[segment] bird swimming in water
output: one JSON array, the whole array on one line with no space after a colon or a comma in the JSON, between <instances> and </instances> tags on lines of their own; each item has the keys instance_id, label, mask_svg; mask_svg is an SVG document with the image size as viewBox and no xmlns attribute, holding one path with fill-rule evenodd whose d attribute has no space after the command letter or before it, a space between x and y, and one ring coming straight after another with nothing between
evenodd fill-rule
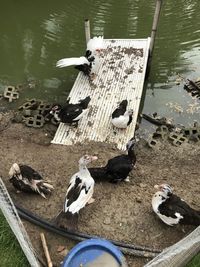
<instances>
[{"instance_id":1,"label":"bird swimming in water","mask_svg":"<svg viewBox=\"0 0 200 267\"><path fill-rule=\"evenodd\" d=\"M64 106L62 106L59 104L54 104L51 109L50 114L52 114L54 117L56 121L70 124L74 123L76 124L88 111L88 105L91 99L88 95L85 99L79 100L79 102L75 104L69 103L70 99Z\"/></svg>"},{"instance_id":2,"label":"bird swimming in water","mask_svg":"<svg viewBox=\"0 0 200 267\"><path fill-rule=\"evenodd\" d=\"M89 204L93 202L95 200L91 197L93 196L95 182L87 168L87 164L88 164L93 161L99 159L95 156L85 155L79 159L79 171L72 176L70 180L65 199L63 207L63 209L58 215L55 220L55 222L60 224L61 219L65 219L65 221L63 225L67 224L67 228L75 228L76 226L77 218L79 211L83 208L84 208L87 203Z\"/></svg>"},{"instance_id":3,"label":"bird swimming in water","mask_svg":"<svg viewBox=\"0 0 200 267\"><path fill-rule=\"evenodd\" d=\"M20 164L14 163L11 167L9 171L9 180L18 191L21 191L29 193L36 193L40 194L43 198L46 198L45 194L47 194L51 193L54 188L52 185L47 182L43 180L42 176L36 171L29 166Z\"/></svg>"},{"instance_id":4,"label":"bird swimming in water","mask_svg":"<svg viewBox=\"0 0 200 267\"><path fill-rule=\"evenodd\" d=\"M87 44L87 47L85 55L80 57L65 58L58 61L57 60L56 67L60 68L69 66L74 65L76 66L74 67L80 71L81 71L91 79L93 79L93 75L96 73L99 61L99 59L98 55L99 51L103 49L104 47L103 41L103 37L101 36L97 37L95 37L89 40Z\"/></svg>"},{"instance_id":5,"label":"bird swimming in water","mask_svg":"<svg viewBox=\"0 0 200 267\"><path fill-rule=\"evenodd\" d=\"M129 174L133 169L135 165L136 161L136 155L134 149L136 143L137 143L138 139L134 137L129 140L126 146L128 154L122 154L108 160L107 164L103 167L89 168L91 175L94 179L96 181L106 180L112 183L116 183L121 181L125 181L129 182L129 178L128 176Z\"/></svg>"},{"instance_id":6,"label":"bird swimming in water","mask_svg":"<svg viewBox=\"0 0 200 267\"><path fill-rule=\"evenodd\" d=\"M127 109L128 102L127 100L123 100L119 105L120 106L116 108L112 114L112 120L111 120L113 125L118 128L123 129L127 128L130 124L132 121L133 111L132 109L128 110Z\"/></svg>"},{"instance_id":7,"label":"bird swimming in water","mask_svg":"<svg viewBox=\"0 0 200 267\"><path fill-rule=\"evenodd\" d=\"M179 224L200 226L200 211L195 210L189 206L186 202L179 197L177 195L173 194L172 188L167 184L162 184L161 185L157 185L153 186L158 190L154 195L152 199L152 206L153 210L164 223L171 226Z\"/></svg>"}]
</instances>

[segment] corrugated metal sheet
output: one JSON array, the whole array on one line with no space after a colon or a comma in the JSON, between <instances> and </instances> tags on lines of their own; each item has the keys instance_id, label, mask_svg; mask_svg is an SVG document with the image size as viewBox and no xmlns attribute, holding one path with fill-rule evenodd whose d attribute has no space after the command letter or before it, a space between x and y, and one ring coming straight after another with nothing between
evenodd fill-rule
<instances>
[{"instance_id":1,"label":"corrugated metal sheet","mask_svg":"<svg viewBox=\"0 0 200 267\"><path fill-rule=\"evenodd\" d=\"M78 100L90 95L91 99L89 106L89 111L87 115L80 120L77 128L61 123L58 128L53 140L52 143L56 144L71 145L78 142L91 141L97 141L117 144L118 148L124 150L127 142L134 134L143 87L149 51L150 38L145 39L105 39L105 50L101 52L99 66L96 77L93 82L89 82L88 78L81 73L79 73L72 89L69 95L71 103L77 103ZM132 108L134 111L133 120L127 129L115 129L111 123L111 114L123 99L127 99L129 103L127 108Z\"/></svg>"}]
</instances>

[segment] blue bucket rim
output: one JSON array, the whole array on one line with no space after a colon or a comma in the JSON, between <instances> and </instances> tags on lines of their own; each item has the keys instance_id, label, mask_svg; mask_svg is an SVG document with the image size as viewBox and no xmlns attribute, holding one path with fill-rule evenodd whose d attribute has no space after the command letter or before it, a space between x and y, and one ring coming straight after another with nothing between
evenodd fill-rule
<instances>
[{"instance_id":1,"label":"blue bucket rim","mask_svg":"<svg viewBox=\"0 0 200 267\"><path fill-rule=\"evenodd\" d=\"M63 261L62 267L67 267L66 263L67 264L70 264L77 253L84 249L84 250L88 247L95 246L93 245L98 246L102 248L102 251L106 251L112 255L117 261L120 264L122 264L124 259L124 257L121 251L113 244L109 241L105 239L92 238L92 239L82 241L73 247L65 257Z\"/></svg>"}]
</instances>

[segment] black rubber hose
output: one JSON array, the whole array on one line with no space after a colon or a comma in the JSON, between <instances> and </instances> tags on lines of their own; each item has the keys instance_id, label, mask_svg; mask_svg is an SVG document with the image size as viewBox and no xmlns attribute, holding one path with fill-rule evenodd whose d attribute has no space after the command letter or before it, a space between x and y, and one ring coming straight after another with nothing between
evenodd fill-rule
<instances>
[{"instance_id":1,"label":"black rubber hose","mask_svg":"<svg viewBox=\"0 0 200 267\"><path fill-rule=\"evenodd\" d=\"M30 212L16 204L15 205L17 210L20 216L28 221L48 230L63 236L80 242L86 239L95 238L100 238L97 236L93 236L88 234L84 234L79 232L76 232L55 226L55 225L48 222L37 215L34 214ZM143 257L153 257L158 256L156 255L162 251L156 249L128 244L121 242L113 240L108 240L114 244L125 254L133 255Z\"/></svg>"}]
</instances>

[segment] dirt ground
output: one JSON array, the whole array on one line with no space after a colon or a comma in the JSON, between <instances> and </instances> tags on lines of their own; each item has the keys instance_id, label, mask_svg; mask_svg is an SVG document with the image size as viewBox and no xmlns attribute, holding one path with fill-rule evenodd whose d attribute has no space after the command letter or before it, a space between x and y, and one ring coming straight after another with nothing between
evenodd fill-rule
<instances>
[{"instance_id":1,"label":"dirt ground","mask_svg":"<svg viewBox=\"0 0 200 267\"><path fill-rule=\"evenodd\" d=\"M144 245L154 248L163 249L175 243L192 231L195 227L189 226L185 227L185 233L180 226L170 227L161 222L154 214L151 207L151 199L154 192L153 186L158 183L170 183L174 188L176 193L189 203L196 209L200 209L200 145L186 143L177 148L165 142L159 147L154 149L148 148L141 140L136 148L137 158L136 168L131 174L129 183L112 184L108 183L96 183L94 197L96 201L82 210L79 217L79 231L107 238L139 245ZM100 166L105 164L109 158L121 153L114 146L102 143L79 144L72 146L66 146L49 144L57 128L53 125L39 129L28 128L22 124L9 122L12 114L0 114L0 163L1 175L13 199L29 210L48 220L52 219L62 207L69 179L78 169L78 159L86 153L98 156L98 160L89 166ZM14 162L29 165L35 169L46 179L50 180L56 189L46 200L37 195L30 195L23 193L18 194L8 181L8 170ZM45 231L52 258L55 266L59 266L64 256L58 253L59 246L64 246L71 249L75 243L54 234ZM27 231L36 250L45 261L39 235L42 229L24 221ZM129 267L142 267L149 259L126 256Z\"/></svg>"}]
</instances>

